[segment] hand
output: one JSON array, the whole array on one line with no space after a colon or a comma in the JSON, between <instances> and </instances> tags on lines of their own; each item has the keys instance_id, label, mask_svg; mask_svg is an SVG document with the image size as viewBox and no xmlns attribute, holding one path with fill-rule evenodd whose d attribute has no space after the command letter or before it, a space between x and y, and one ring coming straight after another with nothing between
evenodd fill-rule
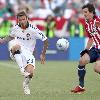
<instances>
[{"instance_id":1,"label":"hand","mask_svg":"<svg viewBox=\"0 0 100 100\"><path fill-rule=\"evenodd\" d=\"M86 49L80 52L81 58L85 53L89 54L89 50Z\"/></svg>"},{"instance_id":2,"label":"hand","mask_svg":"<svg viewBox=\"0 0 100 100\"><path fill-rule=\"evenodd\" d=\"M45 54L41 54L40 56L41 62L41 64L44 64L45 62Z\"/></svg>"},{"instance_id":3,"label":"hand","mask_svg":"<svg viewBox=\"0 0 100 100\"><path fill-rule=\"evenodd\" d=\"M0 44L4 43L5 42L3 38L2 40L0 37Z\"/></svg>"}]
</instances>

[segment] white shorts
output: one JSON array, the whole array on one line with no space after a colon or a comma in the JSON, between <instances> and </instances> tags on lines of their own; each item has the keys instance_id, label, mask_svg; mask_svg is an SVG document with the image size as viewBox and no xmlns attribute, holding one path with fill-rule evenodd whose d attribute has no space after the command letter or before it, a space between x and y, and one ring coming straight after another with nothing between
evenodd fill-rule
<instances>
[{"instance_id":1,"label":"white shorts","mask_svg":"<svg viewBox=\"0 0 100 100\"><path fill-rule=\"evenodd\" d=\"M21 54L24 66L24 68L29 64L33 65L35 70L35 58L32 53L34 52L32 52L26 47L25 47L16 41L14 40L13 40L9 42L9 46L10 56L13 61L15 59L12 53L11 52L11 48L17 44L21 46Z\"/></svg>"}]
</instances>

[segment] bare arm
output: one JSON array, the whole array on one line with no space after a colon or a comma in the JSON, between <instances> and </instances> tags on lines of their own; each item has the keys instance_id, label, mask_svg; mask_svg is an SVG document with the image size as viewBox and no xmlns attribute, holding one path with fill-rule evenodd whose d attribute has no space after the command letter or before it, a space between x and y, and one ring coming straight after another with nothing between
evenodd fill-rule
<instances>
[{"instance_id":1,"label":"bare arm","mask_svg":"<svg viewBox=\"0 0 100 100\"><path fill-rule=\"evenodd\" d=\"M14 39L14 37L9 36L7 37L6 37L2 39L0 37L0 43L3 43L8 42Z\"/></svg>"},{"instance_id":2,"label":"bare arm","mask_svg":"<svg viewBox=\"0 0 100 100\"><path fill-rule=\"evenodd\" d=\"M44 64L45 60L45 56L47 48L48 48L48 40L46 36L37 28L33 28L36 30L34 30L36 34L35 35L36 39L39 39L45 42L44 43L43 49L40 56L41 62L41 64Z\"/></svg>"},{"instance_id":3,"label":"bare arm","mask_svg":"<svg viewBox=\"0 0 100 100\"><path fill-rule=\"evenodd\" d=\"M44 64L45 60L45 57L46 51L48 47L48 40L47 38L44 42L44 44L42 52L40 56L41 62L41 64Z\"/></svg>"},{"instance_id":4,"label":"bare arm","mask_svg":"<svg viewBox=\"0 0 100 100\"><path fill-rule=\"evenodd\" d=\"M42 49L42 53L44 56L48 47L48 40L47 38L44 42L43 51Z\"/></svg>"}]
</instances>

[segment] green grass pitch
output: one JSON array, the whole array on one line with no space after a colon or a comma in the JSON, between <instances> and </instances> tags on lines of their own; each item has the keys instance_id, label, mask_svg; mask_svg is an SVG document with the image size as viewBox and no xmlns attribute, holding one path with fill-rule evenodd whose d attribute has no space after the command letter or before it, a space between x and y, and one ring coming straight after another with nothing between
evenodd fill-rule
<instances>
[{"instance_id":1,"label":"green grass pitch","mask_svg":"<svg viewBox=\"0 0 100 100\"><path fill-rule=\"evenodd\" d=\"M40 62L36 62L36 66L35 75L31 82L30 86L31 90L31 94L30 96L26 96L23 94L23 90L22 85L23 78L20 74L18 67L15 62L9 61L0 61L0 100L100 100L100 75L96 74L93 70L93 65L95 64L88 64L87 67L87 72L85 80L86 92L82 94L74 94L70 92L71 88L77 85L78 83L77 70L77 66L78 62L60 61L48 61L44 64L46 65L41 65Z\"/></svg>"}]
</instances>

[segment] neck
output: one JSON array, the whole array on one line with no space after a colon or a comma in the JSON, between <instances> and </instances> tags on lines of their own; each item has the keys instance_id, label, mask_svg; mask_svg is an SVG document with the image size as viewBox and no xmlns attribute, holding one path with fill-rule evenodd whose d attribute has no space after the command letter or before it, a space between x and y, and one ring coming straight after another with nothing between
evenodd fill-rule
<instances>
[{"instance_id":1,"label":"neck","mask_svg":"<svg viewBox=\"0 0 100 100\"><path fill-rule=\"evenodd\" d=\"M93 21L93 17L92 16L89 20L91 21L92 19Z\"/></svg>"},{"instance_id":2,"label":"neck","mask_svg":"<svg viewBox=\"0 0 100 100\"><path fill-rule=\"evenodd\" d=\"M21 25L22 30L23 29L26 29L26 25Z\"/></svg>"},{"instance_id":3,"label":"neck","mask_svg":"<svg viewBox=\"0 0 100 100\"><path fill-rule=\"evenodd\" d=\"M24 29L28 28L29 24L27 21L27 24L20 24L19 22L19 28L20 26L23 30Z\"/></svg>"},{"instance_id":4,"label":"neck","mask_svg":"<svg viewBox=\"0 0 100 100\"><path fill-rule=\"evenodd\" d=\"M95 15L92 15L89 20L90 21L94 19Z\"/></svg>"}]
</instances>

